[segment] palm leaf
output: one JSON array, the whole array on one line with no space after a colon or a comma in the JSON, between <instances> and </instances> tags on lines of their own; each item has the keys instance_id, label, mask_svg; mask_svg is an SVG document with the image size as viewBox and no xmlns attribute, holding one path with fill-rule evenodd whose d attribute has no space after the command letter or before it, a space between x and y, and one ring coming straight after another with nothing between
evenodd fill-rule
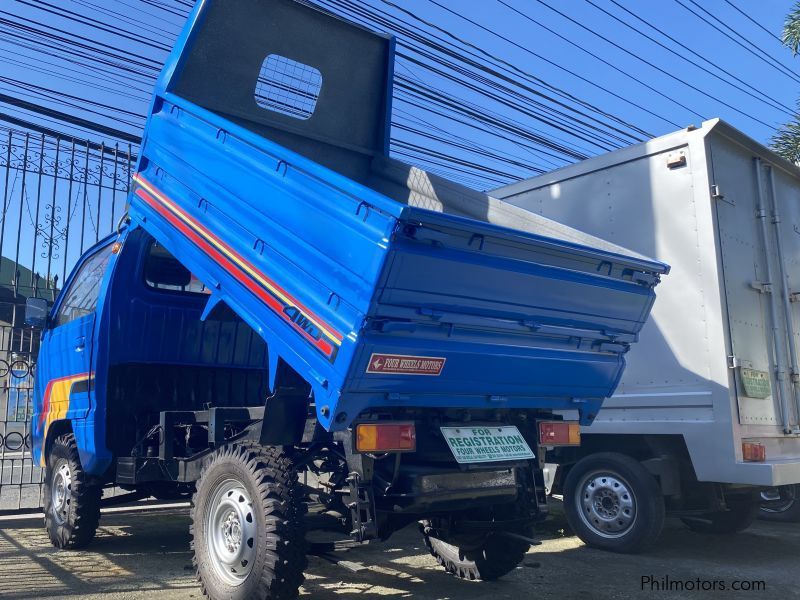
<instances>
[{"instance_id":1,"label":"palm leaf","mask_svg":"<svg viewBox=\"0 0 800 600\"><path fill-rule=\"evenodd\" d=\"M800 1L798 1L786 18L782 34L782 41L793 53L796 56L800 50Z\"/></svg>"}]
</instances>

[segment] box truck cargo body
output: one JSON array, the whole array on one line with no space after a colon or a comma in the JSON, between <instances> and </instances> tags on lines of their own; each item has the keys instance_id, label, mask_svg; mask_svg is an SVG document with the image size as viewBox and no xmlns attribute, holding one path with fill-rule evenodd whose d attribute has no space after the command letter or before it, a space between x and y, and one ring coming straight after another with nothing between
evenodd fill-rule
<instances>
[{"instance_id":1,"label":"box truck cargo body","mask_svg":"<svg viewBox=\"0 0 800 600\"><path fill-rule=\"evenodd\" d=\"M633 457L657 480L670 508L688 517L703 516L707 525L722 513L732 520L726 496L743 486L780 486L800 482L800 358L800 169L720 120L712 121L496 190L493 195L533 212L660 259L673 266L670 277L659 290L659 298L615 395L606 402L591 430L587 429L581 454L564 461L573 462L589 453L612 452ZM741 510L740 528L752 515L752 507ZM594 519L592 506L582 512Z\"/></svg>"}]
</instances>

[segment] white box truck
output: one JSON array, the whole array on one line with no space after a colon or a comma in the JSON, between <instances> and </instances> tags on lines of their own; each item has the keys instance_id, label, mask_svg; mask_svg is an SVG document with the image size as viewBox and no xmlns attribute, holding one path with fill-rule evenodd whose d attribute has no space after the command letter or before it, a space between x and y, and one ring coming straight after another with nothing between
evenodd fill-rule
<instances>
[{"instance_id":1,"label":"white box truck","mask_svg":"<svg viewBox=\"0 0 800 600\"><path fill-rule=\"evenodd\" d=\"M751 524L762 500L764 509L780 519L800 518L800 500L793 502L800 476L800 169L719 119L711 121L495 190L492 196L671 264L672 272L659 289L652 317L640 333L640 342L627 357L628 365L616 394L606 402L578 449L554 449L550 454L559 465L552 491L563 494L566 515L575 532L590 545L625 552L639 551L658 538L666 513L679 516L693 530L719 533L739 531Z\"/></svg>"}]
</instances>

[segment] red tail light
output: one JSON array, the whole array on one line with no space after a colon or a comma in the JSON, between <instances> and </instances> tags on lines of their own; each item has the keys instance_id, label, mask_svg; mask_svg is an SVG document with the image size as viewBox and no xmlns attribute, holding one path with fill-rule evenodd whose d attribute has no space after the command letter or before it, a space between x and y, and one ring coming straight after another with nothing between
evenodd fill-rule
<instances>
[{"instance_id":1,"label":"red tail light","mask_svg":"<svg viewBox=\"0 0 800 600\"><path fill-rule=\"evenodd\" d=\"M416 446L415 428L414 423L364 423L356 425L356 451L361 452L407 452L414 451Z\"/></svg>"},{"instance_id":2,"label":"red tail light","mask_svg":"<svg viewBox=\"0 0 800 600\"><path fill-rule=\"evenodd\" d=\"M742 444L743 460L747 462L764 462L766 459L766 447L761 443L743 442Z\"/></svg>"},{"instance_id":3,"label":"red tail light","mask_svg":"<svg viewBox=\"0 0 800 600\"><path fill-rule=\"evenodd\" d=\"M539 444L543 446L553 446L580 445L580 428L579 423L566 421L539 421Z\"/></svg>"}]
</instances>

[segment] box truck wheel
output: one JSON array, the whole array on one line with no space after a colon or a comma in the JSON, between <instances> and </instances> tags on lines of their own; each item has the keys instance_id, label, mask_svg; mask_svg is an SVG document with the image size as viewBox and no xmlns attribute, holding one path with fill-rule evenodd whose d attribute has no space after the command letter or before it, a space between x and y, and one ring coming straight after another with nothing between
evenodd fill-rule
<instances>
[{"instance_id":1,"label":"box truck wheel","mask_svg":"<svg viewBox=\"0 0 800 600\"><path fill-rule=\"evenodd\" d=\"M458 546L432 536L432 530L430 521L422 521L420 527L428 551L447 572L462 579L487 581L497 579L515 569L523 560L530 546L528 542L500 535L485 534L477 535L473 541ZM518 533L530 537L530 528Z\"/></svg>"},{"instance_id":2,"label":"box truck wheel","mask_svg":"<svg viewBox=\"0 0 800 600\"><path fill-rule=\"evenodd\" d=\"M759 509L759 498L751 494L738 494L725 497L728 510L711 512L697 516L680 518L684 524L692 530L701 533L724 534L737 533L749 527L757 517Z\"/></svg>"},{"instance_id":3,"label":"box truck wheel","mask_svg":"<svg viewBox=\"0 0 800 600\"><path fill-rule=\"evenodd\" d=\"M770 488L761 493L761 500L759 516L761 519L782 522L800 522L800 485L787 485L776 488Z\"/></svg>"},{"instance_id":4,"label":"box truck wheel","mask_svg":"<svg viewBox=\"0 0 800 600\"><path fill-rule=\"evenodd\" d=\"M84 547L94 538L99 522L102 487L85 474L81 465L74 435L70 433L59 436L53 441L46 458L45 489L45 524L48 535L53 545L58 548L69 549Z\"/></svg>"},{"instance_id":5,"label":"box truck wheel","mask_svg":"<svg viewBox=\"0 0 800 600\"><path fill-rule=\"evenodd\" d=\"M284 600L296 597L307 565L305 536L303 520L306 507L291 458L279 448L232 444L218 449L203 468L192 502L190 531L194 553L193 561L204 593L213 600L226 599Z\"/></svg>"},{"instance_id":6,"label":"box truck wheel","mask_svg":"<svg viewBox=\"0 0 800 600\"><path fill-rule=\"evenodd\" d=\"M656 479L637 460L622 454L609 452L590 455L583 458L570 469L564 484L564 508L567 519L574 532L588 545L617 552L628 553L639 552L656 541L663 527L665 516L664 499Z\"/></svg>"}]
</instances>

